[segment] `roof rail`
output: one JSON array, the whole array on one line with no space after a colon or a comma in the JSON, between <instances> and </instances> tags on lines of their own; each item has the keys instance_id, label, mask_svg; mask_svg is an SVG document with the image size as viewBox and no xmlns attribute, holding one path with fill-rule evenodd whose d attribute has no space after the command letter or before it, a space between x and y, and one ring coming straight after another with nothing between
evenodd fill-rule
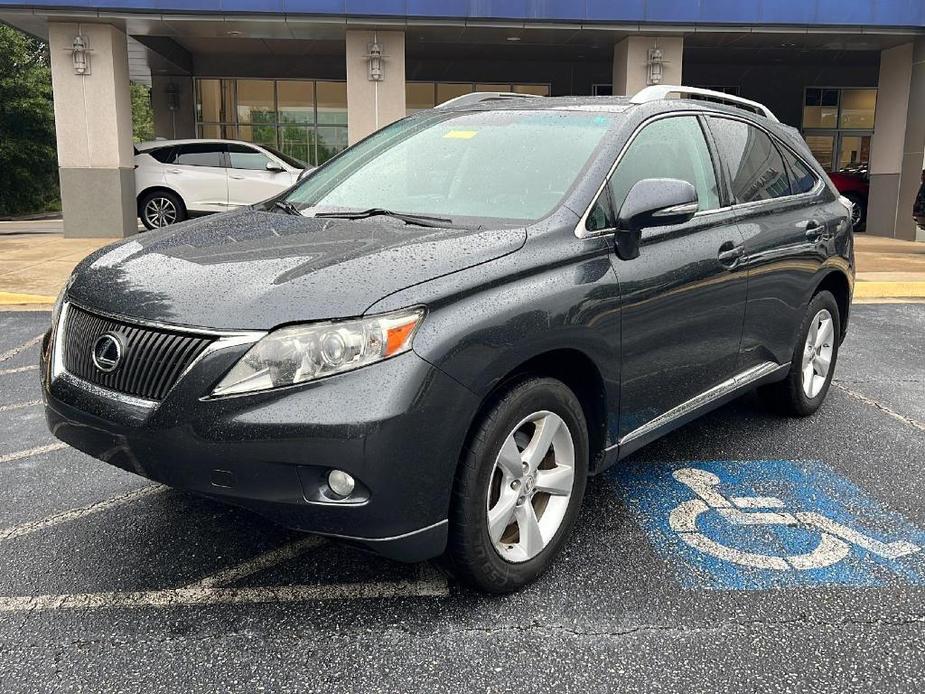
<instances>
[{"instance_id":1,"label":"roof rail","mask_svg":"<svg viewBox=\"0 0 925 694\"><path fill-rule=\"evenodd\" d=\"M517 93L513 92L473 92L456 97L443 102L435 107L439 109L451 106L466 106L492 100L497 100L525 98L540 98L538 95Z\"/></svg>"},{"instance_id":2,"label":"roof rail","mask_svg":"<svg viewBox=\"0 0 925 694\"><path fill-rule=\"evenodd\" d=\"M780 121L768 107L760 103L734 95L708 89L675 85L654 85L645 88L636 93L630 101L635 104L641 104L666 99L671 95L703 97L712 100L747 109L765 117L774 122Z\"/></svg>"}]
</instances>

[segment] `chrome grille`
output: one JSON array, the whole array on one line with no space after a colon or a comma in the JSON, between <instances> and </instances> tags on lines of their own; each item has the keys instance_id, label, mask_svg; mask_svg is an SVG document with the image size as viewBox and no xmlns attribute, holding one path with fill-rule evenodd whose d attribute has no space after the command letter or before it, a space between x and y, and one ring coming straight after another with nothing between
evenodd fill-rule
<instances>
[{"instance_id":1,"label":"chrome grille","mask_svg":"<svg viewBox=\"0 0 925 694\"><path fill-rule=\"evenodd\" d=\"M64 329L64 368L74 376L110 390L150 400L161 401L181 375L214 339L212 337L138 325L96 315L70 304L68 308ZM95 343L105 333L117 334L125 347L118 367L108 373L101 370L93 363L92 353Z\"/></svg>"}]
</instances>

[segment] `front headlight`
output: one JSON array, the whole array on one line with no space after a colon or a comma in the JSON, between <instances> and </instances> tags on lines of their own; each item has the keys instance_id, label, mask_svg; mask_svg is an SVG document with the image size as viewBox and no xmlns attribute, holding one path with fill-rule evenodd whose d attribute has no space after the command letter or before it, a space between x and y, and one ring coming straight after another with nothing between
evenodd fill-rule
<instances>
[{"instance_id":1,"label":"front headlight","mask_svg":"<svg viewBox=\"0 0 925 694\"><path fill-rule=\"evenodd\" d=\"M252 392L293 385L352 370L395 356L409 350L415 333L424 315L423 308L416 308L352 320L289 326L277 329L260 340L242 357L215 388L212 395L217 396Z\"/></svg>"}]
</instances>

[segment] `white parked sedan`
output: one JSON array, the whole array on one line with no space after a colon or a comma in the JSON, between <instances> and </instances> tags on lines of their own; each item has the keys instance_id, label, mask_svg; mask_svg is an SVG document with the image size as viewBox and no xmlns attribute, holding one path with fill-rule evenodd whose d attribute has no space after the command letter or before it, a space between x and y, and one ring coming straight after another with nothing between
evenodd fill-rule
<instances>
[{"instance_id":1,"label":"white parked sedan","mask_svg":"<svg viewBox=\"0 0 925 694\"><path fill-rule=\"evenodd\" d=\"M135 170L136 192L139 216L146 228L152 229L169 225L195 215L225 211L264 200L278 194L295 183L308 165L269 147L239 141L194 139L190 140L159 140L135 145Z\"/></svg>"}]
</instances>

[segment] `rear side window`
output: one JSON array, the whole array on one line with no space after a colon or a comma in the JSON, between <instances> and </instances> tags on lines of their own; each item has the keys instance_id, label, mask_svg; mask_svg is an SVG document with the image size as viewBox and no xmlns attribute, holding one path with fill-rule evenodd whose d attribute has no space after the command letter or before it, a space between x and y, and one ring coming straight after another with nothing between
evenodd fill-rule
<instances>
[{"instance_id":1,"label":"rear side window","mask_svg":"<svg viewBox=\"0 0 925 694\"><path fill-rule=\"evenodd\" d=\"M150 156L159 162L165 164L169 164L174 163L176 152L176 147L162 147L147 152Z\"/></svg>"},{"instance_id":2,"label":"rear side window","mask_svg":"<svg viewBox=\"0 0 925 694\"><path fill-rule=\"evenodd\" d=\"M740 121L723 118L710 117L709 121L721 156L726 163L731 176L733 192L736 201L742 203L767 200L790 195L790 186L787 171L780 153L767 134L758 128Z\"/></svg>"},{"instance_id":3,"label":"rear side window","mask_svg":"<svg viewBox=\"0 0 925 694\"><path fill-rule=\"evenodd\" d=\"M785 160L789 168L791 188L793 194L800 194L810 192L815 186L818 179L809 167L785 148L781 148Z\"/></svg>"},{"instance_id":4,"label":"rear side window","mask_svg":"<svg viewBox=\"0 0 925 694\"><path fill-rule=\"evenodd\" d=\"M182 145L177 148L177 154L175 164L180 165L214 167L223 167L224 145L210 144L192 144Z\"/></svg>"},{"instance_id":5,"label":"rear side window","mask_svg":"<svg viewBox=\"0 0 925 694\"><path fill-rule=\"evenodd\" d=\"M266 170L267 165L273 162L264 154L254 149L241 145L235 145L233 144L228 146L228 150L230 162L230 167L234 169L255 170Z\"/></svg>"},{"instance_id":6,"label":"rear side window","mask_svg":"<svg viewBox=\"0 0 925 694\"><path fill-rule=\"evenodd\" d=\"M631 188L640 180L651 178L670 178L683 180L692 184L697 191L700 211L717 209L720 205L717 182L713 163L700 124L695 116L680 116L661 119L647 126L636 136L623 156L609 183L614 210L618 213Z\"/></svg>"}]
</instances>

